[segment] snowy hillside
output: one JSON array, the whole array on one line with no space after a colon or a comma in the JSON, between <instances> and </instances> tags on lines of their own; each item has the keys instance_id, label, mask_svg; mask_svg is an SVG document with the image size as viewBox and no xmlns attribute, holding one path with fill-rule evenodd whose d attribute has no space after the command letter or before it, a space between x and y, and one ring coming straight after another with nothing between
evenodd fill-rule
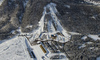
<instances>
[{"instance_id":1,"label":"snowy hillside","mask_svg":"<svg viewBox=\"0 0 100 60\"><path fill-rule=\"evenodd\" d=\"M100 1L98 0L0 0L0 60L100 60L100 6L99 8Z\"/></svg>"},{"instance_id":2,"label":"snowy hillside","mask_svg":"<svg viewBox=\"0 0 100 60\"><path fill-rule=\"evenodd\" d=\"M51 55L51 53L46 47L46 49L50 52L46 54L49 54L47 58L47 56L48 55L44 54L43 50L42 52L40 45L41 47L41 44L31 46L33 45L31 44L34 44L36 40L39 41L36 39L40 39L40 41L54 40L61 43L65 43L65 42L69 41L70 37L70 36L66 30L64 30L64 29L61 25L55 13L57 13L56 6L56 4L52 3L48 4L48 5L44 7L43 15L40 20L39 22L39 26L38 29L33 30L33 32L29 33L22 33L20 28L16 30L21 33L19 35L18 37L18 35L8 40L4 40L4 42L1 41L0 48L0 53L1 51L0 56L0 58L3 60L30 60L32 59L29 53L30 51L32 49L33 53L34 53L37 58L37 60L42 60L44 59L40 57L44 56L45 58L45 60L48 59L46 60L50 60L50 55L52 58L52 54L55 55L53 52ZM55 35L56 33L57 37L56 39L51 38L51 35ZM46 15L48 15L48 13L51 17L51 19L50 21L47 17L46 19ZM57 52L56 55L58 54L59 55L61 53L61 55L65 56L65 54L61 52L59 50L59 54ZM42 34L47 34L45 35L49 37L47 38L43 38ZM25 38L29 35L30 36L32 34L31 38L28 40L28 38ZM65 57L63 58L61 59L64 60L69 59ZM48 9L51 11L47 12L47 10ZM32 27L28 25L27 28L30 27ZM26 37L23 35L27 34ZM44 21L47 19L48 19L48 21ZM57 33L59 32L60 34L58 35ZM48 25L47 26L47 27L44 26ZM44 24L47 23L49 24ZM31 49L30 49L27 48L31 48ZM54 24L53 22L54 20ZM54 26L55 24L55 28ZM63 35L60 35L61 34ZM20 36L21 35L23 36Z\"/></svg>"}]
</instances>

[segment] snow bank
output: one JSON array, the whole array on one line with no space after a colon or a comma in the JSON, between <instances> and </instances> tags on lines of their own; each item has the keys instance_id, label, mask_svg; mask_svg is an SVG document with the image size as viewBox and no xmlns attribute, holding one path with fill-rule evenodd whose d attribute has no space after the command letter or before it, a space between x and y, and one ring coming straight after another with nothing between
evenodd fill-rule
<instances>
[{"instance_id":1,"label":"snow bank","mask_svg":"<svg viewBox=\"0 0 100 60\"><path fill-rule=\"evenodd\" d=\"M94 40L100 40L100 37L97 35L88 35L88 37L92 38Z\"/></svg>"},{"instance_id":2,"label":"snow bank","mask_svg":"<svg viewBox=\"0 0 100 60\"><path fill-rule=\"evenodd\" d=\"M43 38L41 37L45 34L47 38L44 40L46 41L46 39L48 40L52 39L51 38L51 35L57 35L57 38L53 40L57 40L56 41L64 43L70 40L70 36L66 30L62 27L59 20L56 15L56 13L58 13L57 9L56 8L56 4L52 3L51 3L46 6L44 8L43 14L39 22L38 28L31 33L23 33L21 32L21 28L19 27L20 28L16 30L20 33L19 34L25 35L25 34L29 35L31 34L33 35L31 39L30 37L30 42L33 42L34 40L38 38L38 39ZM1 44L0 45L0 56L1 60L31 60L31 59L28 53L27 48L29 48L29 46L27 46L31 44L25 44L27 43L25 42L30 43L28 42L27 42L25 37L23 36L24 37L20 36L22 37L15 37L9 40L8 40L5 42ZM40 45L33 45L35 46L30 46L33 50L33 51L35 54L38 60L41 60L42 57L45 56L45 52L44 54L40 47ZM48 20L48 25L47 29L48 27L48 32L44 33L44 28L45 24L43 23L45 23L44 19L45 21L45 16L46 14L50 14L50 15L52 18L52 20ZM46 8L49 8L50 10L50 12L48 13L46 12ZM26 28L33 27L30 25L28 25ZM55 26L56 26L57 30L55 28L52 22L54 22ZM59 32L58 36L57 33L57 32ZM45 57L46 59L47 60L49 59ZM41 39L41 42L43 39L45 38ZM14 32L13 30L12 33Z\"/></svg>"},{"instance_id":3,"label":"snow bank","mask_svg":"<svg viewBox=\"0 0 100 60\"><path fill-rule=\"evenodd\" d=\"M69 34L74 35L82 35L80 33L74 32L69 32Z\"/></svg>"},{"instance_id":4,"label":"snow bank","mask_svg":"<svg viewBox=\"0 0 100 60\"><path fill-rule=\"evenodd\" d=\"M80 39L84 40L87 39L87 36L84 36Z\"/></svg>"}]
</instances>

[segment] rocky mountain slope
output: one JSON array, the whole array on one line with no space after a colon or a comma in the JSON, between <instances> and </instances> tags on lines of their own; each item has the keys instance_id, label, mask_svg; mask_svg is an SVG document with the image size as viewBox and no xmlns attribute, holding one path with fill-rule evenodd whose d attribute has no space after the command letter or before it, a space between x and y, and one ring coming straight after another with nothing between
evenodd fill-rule
<instances>
[{"instance_id":1,"label":"rocky mountain slope","mask_svg":"<svg viewBox=\"0 0 100 60\"><path fill-rule=\"evenodd\" d=\"M43 9L44 6L51 2L53 2L57 4L57 9L59 13L57 15L61 21L61 23L65 28L66 30L80 33L85 34L99 34L100 32L99 30L100 24L99 25L100 20L98 19L100 19L99 15L100 17L99 11L100 13L99 8L100 10L99 6L91 5L82 0L76 0L78 1L74 0L33 0L35 1L31 0L20 0L22 1L18 0L4 0L1 6L0 7L0 34L11 33L12 30L14 30L20 26L21 26L23 32L29 32L36 28L38 24L38 22L42 15ZM30 28L26 28L27 25L32 25L32 27Z\"/></svg>"},{"instance_id":2,"label":"rocky mountain slope","mask_svg":"<svg viewBox=\"0 0 100 60\"><path fill-rule=\"evenodd\" d=\"M19 1L21 0L3 0L2 4L0 6L0 38L2 39L7 37L11 32L13 30L17 29L19 27L22 20L22 17L25 10L25 5L27 1L23 0Z\"/></svg>"}]
</instances>

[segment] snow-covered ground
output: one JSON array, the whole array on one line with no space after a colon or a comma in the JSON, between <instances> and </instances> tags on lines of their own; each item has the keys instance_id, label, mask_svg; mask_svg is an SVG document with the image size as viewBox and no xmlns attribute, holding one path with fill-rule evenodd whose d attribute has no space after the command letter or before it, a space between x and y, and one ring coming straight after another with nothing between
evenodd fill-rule
<instances>
[{"instance_id":1,"label":"snow-covered ground","mask_svg":"<svg viewBox=\"0 0 100 60\"><path fill-rule=\"evenodd\" d=\"M27 50L27 47L25 43L25 39L26 38L22 37L15 36L15 37L4 42L0 44L0 60L32 60L32 57L31 59Z\"/></svg>"},{"instance_id":2,"label":"snow-covered ground","mask_svg":"<svg viewBox=\"0 0 100 60\"><path fill-rule=\"evenodd\" d=\"M21 27L18 27L20 28L16 30L19 32L19 35L23 35L24 36L19 36L17 35L14 37L10 39L2 41L0 41L0 59L3 60L33 60L30 56L28 52L27 48L31 48L30 47L34 50L33 51L37 58L37 60L42 60L41 56L42 57L45 56L45 55L42 50L41 51L40 45L31 46L30 43L32 41L36 39L41 37L43 35L41 35L44 31L44 24L45 26L44 22L46 13L47 15L46 8L49 8L50 10L50 15L51 15L53 19L52 20L48 20L48 25L47 23L48 27L47 28L48 32L46 32L47 36L49 36L47 39L50 39L51 34L52 35L58 33L56 32L60 32L65 36L62 36L58 35L56 41L62 42L66 42L70 39L70 35L66 33L68 32L66 31L65 31L63 27L61 25L58 18L57 17L55 13L57 13L57 11L55 7L56 7L56 4L52 3L49 4L45 7L44 8L43 16L41 18L39 22L39 26L38 29L34 30L32 31L34 32L28 33L22 33L21 31ZM30 38L30 42L28 41L24 35L31 35L31 34L33 35L31 39ZM53 20L56 26L57 25L56 27L57 29L56 31L52 22ZM27 28L31 27L32 29L32 25L29 25L25 28ZM46 60L50 60L50 59L46 57ZM14 31L10 32L12 33L16 32Z\"/></svg>"},{"instance_id":3,"label":"snow-covered ground","mask_svg":"<svg viewBox=\"0 0 100 60\"><path fill-rule=\"evenodd\" d=\"M35 40L43 41L50 40L54 40L59 42L64 43L70 40L70 36L66 30L62 27L59 20L56 15L57 11L58 12L56 8L56 4L52 3L48 4L48 5L44 7L44 11L42 16L39 22L39 27L35 30L33 31L33 35L31 39L30 40L31 42ZM44 55L45 58L43 59L48 60L48 59L51 60L47 57L46 56L43 52L39 46L41 45L34 45L36 46L32 46L33 51L36 56L38 60L42 60L41 56L42 58ZM48 13L49 16L51 16L51 20L47 20L45 23L45 19L46 21L45 17ZM57 35L57 38L56 39L52 39L51 36L52 35ZM49 8L50 12L47 13L46 10L47 9ZM57 32L59 32L63 35L58 35ZM46 33L44 29L45 28L47 29ZM66 59L65 60L68 58L66 56ZM47 25L47 27L44 26ZM54 21L54 25L53 23ZM54 26L55 24L55 28ZM45 24L46 23L48 24Z\"/></svg>"},{"instance_id":4,"label":"snow-covered ground","mask_svg":"<svg viewBox=\"0 0 100 60\"><path fill-rule=\"evenodd\" d=\"M73 32L69 32L64 29L60 23L60 21L56 15L56 13L58 13L57 9L56 8L56 4L52 3L51 3L46 6L44 8L43 14L39 22L39 27L36 29L32 31L34 32L28 33L23 33L21 32L21 28L19 27L20 28L16 30L18 31L20 35L26 35L26 34L30 36L31 34L32 36L29 41L27 40L25 36L20 36L16 35L16 36L10 39L6 40L0 41L0 60L33 60L33 58L31 58L27 49L27 48L31 49L30 48L34 49L32 50L37 58L37 60L43 60L42 58L43 56L45 60L49 60L51 59L47 58L47 56L42 50L40 47L40 44L31 46L30 42L32 42L38 38L39 39L41 40L39 41L53 40L63 43L64 43L70 40L71 35L82 35L79 33ZM48 14L52 17L50 21L49 19L47 22L47 31L46 33L44 29L45 23L45 16ZM100 36L99 38L98 35L90 35L82 37L83 41L84 40L88 37L89 37L95 40L100 40ZM82 48L87 47L85 46L87 45L83 44L78 48ZM51 36L52 35L56 36L56 39L52 39ZM32 28L32 25L29 25L25 28ZM47 8L51 11L47 13L46 11ZM54 55L55 54L51 54L50 56L48 55L49 57ZM65 56L65 60L68 60L67 56L66 58ZM88 42L88 44L90 44L93 42ZM13 35L15 31L12 31ZM47 38L44 38L44 34L45 36ZM97 60L100 59L100 58L97 58ZM0 2L2 1L4 0L0 0ZM64 56L66 55L64 54L63 54ZM67 7L69 7L68 5ZM58 33L60 34L57 34Z\"/></svg>"},{"instance_id":5,"label":"snow-covered ground","mask_svg":"<svg viewBox=\"0 0 100 60\"><path fill-rule=\"evenodd\" d=\"M95 2L97 1L87 0L83 0L87 2L87 3L91 3L95 5L100 5L100 1Z\"/></svg>"},{"instance_id":6,"label":"snow-covered ground","mask_svg":"<svg viewBox=\"0 0 100 60\"><path fill-rule=\"evenodd\" d=\"M88 37L92 38L94 40L100 40L100 37L97 35L88 35Z\"/></svg>"},{"instance_id":7,"label":"snow-covered ground","mask_svg":"<svg viewBox=\"0 0 100 60\"><path fill-rule=\"evenodd\" d=\"M32 46L34 54L36 55L37 60L42 60L42 58L43 56L45 60L49 60L49 58L47 58L45 54L40 47L40 43L39 45Z\"/></svg>"},{"instance_id":8,"label":"snow-covered ground","mask_svg":"<svg viewBox=\"0 0 100 60\"><path fill-rule=\"evenodd\" d=\"M33 41L38 38L39 39L41 39L41 36L44 34L46 34L48 37L48 39L42 39L45 40L53 40L49 37L51 37L51 35L56 35L54 34L58 35L55 33L59 32L63 35L65 36L60 36L59 34L55 40L60 42L64 43L70 40L70 36L71 37L68 33L62 26L60 23L60 22L57 16L56 17L56 13L58 13L57 9L56 8L56 4L52 3L48 4L48 5L44 7L44 11L42 16L39 22L39 26L38 29L33 32L33 37L30 39L33 40ZM51 20L49 20L46 22L44 21L46 20L45 17L48 13L49 16L51 16ZM44 29L45 23L47 23L47 32L44 33ZM46 9L49 9L50 11L51 12L46 12ZM54 23L53 24L53 22L54 22ZM54 27L54 25L55 25L55 26ZM57 29L57 30L56 31L56 29Z\"/></svg>"}]
</instances>

